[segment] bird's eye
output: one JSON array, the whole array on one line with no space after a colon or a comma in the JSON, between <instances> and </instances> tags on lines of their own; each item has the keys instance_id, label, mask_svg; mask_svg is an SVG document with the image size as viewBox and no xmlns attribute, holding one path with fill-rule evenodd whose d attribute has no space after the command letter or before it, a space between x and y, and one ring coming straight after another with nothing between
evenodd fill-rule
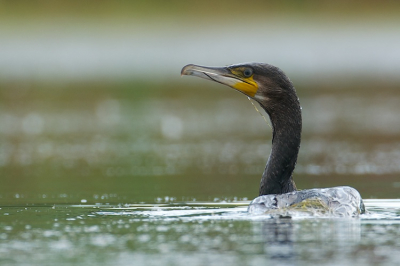
<instances>
[{"instance_id":1,"label":"bird's eye","mask_svg":"<svg viewBox=\"0 0 400 266\"><path fill-rule=\"evenodd\" d=\"M248 78L249 77L253 74L253 70L251 68L247 68L243 71L243 75Z\"/></svg>"}]
</instances>

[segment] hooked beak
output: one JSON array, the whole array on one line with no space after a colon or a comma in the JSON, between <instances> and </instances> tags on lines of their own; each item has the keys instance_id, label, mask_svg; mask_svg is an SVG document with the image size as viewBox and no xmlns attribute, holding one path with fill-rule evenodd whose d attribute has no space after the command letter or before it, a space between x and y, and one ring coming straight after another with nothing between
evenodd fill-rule
<instances>
[{"instance_id":1,"label":"hooked beak","mask_svg":"<svg viewBox=\"0 0 400 266\"><path fill-rule=\"evenodd\" d=\"M254 97L257 91L258 87L256 82L252 78L245 78L241 77L236 74L232 73L232 71L227 67L205 67L191 64L184 66L181 72L181 75L188 75L195 76L206 79L214 81L228 86L233 88L241 92L250 97Z\"/></svg>"}]
</instances>

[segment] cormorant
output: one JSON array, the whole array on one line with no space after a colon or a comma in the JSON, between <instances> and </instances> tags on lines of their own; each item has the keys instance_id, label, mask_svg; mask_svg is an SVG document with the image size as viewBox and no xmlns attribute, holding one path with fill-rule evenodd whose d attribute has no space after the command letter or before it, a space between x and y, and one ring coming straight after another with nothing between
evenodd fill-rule
<instances>
[{"instance_id":1,"label":"cormorant","mask_svg":"<svg viewBox=\"0 0 400 266\"><path fill-rule=\"evenodd\" d=\"M338 187L323 189L312 189L297 191L292 175L297 159L301 140L302 120L300 103L292 83L282 70L269 64L261 63L246 63L220 67L206 67L190 64L182 68L181 75L190 75L214 81L228 86L244 94L259 103L269 116L273 128L272 149L261 179L259 196L250 203L248 211L252 213L263 213L280 210L286 210L292 207L318 203L324 207L325 213L341 216L355 216L365 212L364 204L358 191L350 187Z\"/></svg>"}]
</instances>

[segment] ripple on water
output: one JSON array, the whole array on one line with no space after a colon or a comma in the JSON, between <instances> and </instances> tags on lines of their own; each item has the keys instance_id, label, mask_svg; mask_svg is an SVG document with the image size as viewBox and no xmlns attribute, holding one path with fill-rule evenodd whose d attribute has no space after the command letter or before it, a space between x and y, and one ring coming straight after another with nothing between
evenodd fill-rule
<instances>
[{"instance_id":1,"label":"ripple on water","mask_svg":"<svg viewBox=\"0 0 400 266\"><path fill-rule=\"evenodd\" d=\"M174 265L183 265L190 262L190 265L219 265L215 262L236 265L285 264L292 265L297 263L321 265L329 255L329 262L336 265L366 265L381 264L394 265L400 258L397 251L400 234L400 200L364 200L368 212L357 218L332 218L300 215L289 218L273 219L267 215L252 215L246 212L249 201L223 202L195 202L156 204L135 204L123 206L91 205L57 205L53 207L5 207L0 210L9 213L0 223L0 248L1 260L18 263L29 261L39 265L43 262L54 264L62 262L77 262L100 265L121 263L128 264L128 260L136 259L140 262L159 260ZM15 221L12 225L6 221Z\"/></svg>"},{"instance_id":2,"label":"ripple on water","mask_svg":"<svg viewBox=\"0 0 400 266\"><path fill-rule=\"evenodd\" d=\"M292 211L288 213L268 215L258 213L256 214L248 214L247 209L250 201L238 201L233 203L215 202L191 202L171 204L154 204L156 205L142 204L128 205L125 207L115 207L101 208L102 210L94 213L100 216L134 216L144 220L172 219L187 220L191 221L198 220L264 220L269 218L284 217L290 216L293 219L326 218L336 218L328 214L319 212ZM396 199L372 200L363 200L367 210L365 214L360 215L361 220L365 220L369 221L373 220L386 221L389 223L400 223L400 200Z\"/></svg>"}]
</instances>

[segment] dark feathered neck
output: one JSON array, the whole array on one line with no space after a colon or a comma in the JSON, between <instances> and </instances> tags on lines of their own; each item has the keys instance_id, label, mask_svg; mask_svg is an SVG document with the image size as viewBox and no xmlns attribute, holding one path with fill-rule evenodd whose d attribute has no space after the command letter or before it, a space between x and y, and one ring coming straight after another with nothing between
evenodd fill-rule
<instances>
[{"instance_id":1,"label":"dark feathered neck","mask_svg":"<svg viewBox=\"0 0 400 266\"><path fill-rule=\"evenodd\" d=\"M270 117L273 128L272 150L265 168L261 181L259 195L273 194L280 194L290 192L296 190L296 187L292 177L292 174L296 164L301 140L302 121L300 104L296 94L294 88L291 88L290 93L279 99L279 101L271 99L266 102L259 102Z\"/></svg>"}]
</instances>

